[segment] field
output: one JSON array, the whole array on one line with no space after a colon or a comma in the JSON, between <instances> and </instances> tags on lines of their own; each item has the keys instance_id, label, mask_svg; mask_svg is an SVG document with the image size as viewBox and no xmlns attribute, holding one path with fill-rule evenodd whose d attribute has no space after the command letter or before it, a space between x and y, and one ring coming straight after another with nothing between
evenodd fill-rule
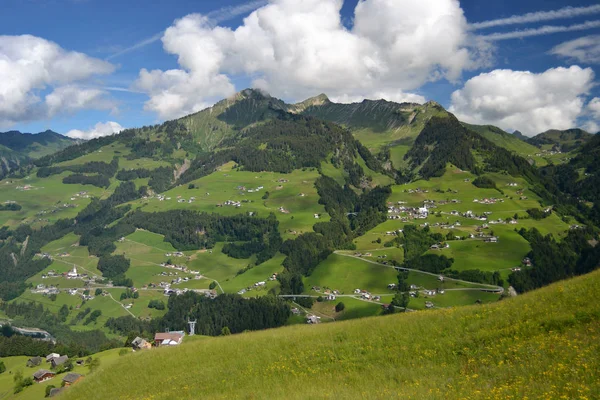
<instances>
[{"instance_id":1,"label":"field","mask_svg":"<svg viewBox=\"0 0 600 400\"><path fill-rule=\"evenodd\" d=\"M285 238L292 238L301 233L311 231L315 222L330 220L323 207L319 204L314 182L319 175L316 171L303 171L297 170L289 174L281 174L269 172L252 172L232 170L233 163L229 163L213 174L163 193L167 199L160 201L155 198L137 201L133 204L145 211L163 211L177 208L230 215L253 212L259 216L266 217L271 213L275 214L280 222L280 231ZM230 200L242 202L240 207L228 206L216 207ZM262 199L266 192L270 192L268 198ZM320 219L315 218L315 214L321 215ZM250 192L261 186L261 190ZM190 190L190 185L196 186ZM196 198L190 202L191 197Z\"/></svg>"},{"instance_id":2,"label":"field","mask_svg":"<svg viewBox=\"0 0 600 400\"><path fill-rule=\"evenodd\" d=\"M597 398L600 394L600 359L596 356L600 351L600 307L595 299L600 287L600 271L568 281L561 282L535 292L492 304L370 318L313 326L297 326L203 340L176 348L160 349L128 355L65 393L64 399L142 399L191 399L199 396L222 398L336 398L491 399L524 398ZM215 355L209 362L198 363L198 358L208 354ZM162 379L147 379L154 371L160 371Z\"/></svg>"},{"instance_id":3,"label":"field","mask_svg":"<svg viewBox=\"0 0 600 400\"><path fill-rule=\"evenodd\" d=\"M50 385L57 387L61 387L61 380L67 373L60 374L48 381L39 384L35 383L17 395L13 394L14 385L13 376L17 371L21 371L25 377L31 376L39 369L50 369L50 365L43 361L39 367L30 368L25 365L29 357L23 356L18 357L6 357L1 359L7 367L7 371L0 375L0 399L33 400L38 400L44 398L46 387ZM88 366L76 366L72 372L84 375L84 381L91 378L101 371L108 369L124 356L119 356L120 349L114 349L93 355L92 358L98 359L100 363L98 369L90 373ZM39 355L44 357L47 355ZM83 357L84 360L88 357Z\"/></svg>"}]
</instances>

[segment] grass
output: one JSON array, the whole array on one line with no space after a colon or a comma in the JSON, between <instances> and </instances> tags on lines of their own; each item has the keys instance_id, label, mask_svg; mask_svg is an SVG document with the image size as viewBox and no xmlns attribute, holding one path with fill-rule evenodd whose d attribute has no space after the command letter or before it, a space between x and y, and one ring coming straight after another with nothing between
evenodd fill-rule
<instances>
[{"instance_id":1,"label":"grass","mask_svg":"<svg viewBox=\"0 0 600 400\"><path fill-rule=\"evenodd\" d=\"M192 182L194 189L189 189L189 185L179 186L163 194L171 200L160 201L156 199L134 201L134 205L145 211L162 211L174 209L185 209L231 215L253 212L262 217L267 217L270 213L274 213L280 222L280 230L284 238L292 238L301 233L311 231L316 220L313 214L322 214L322 220L326 221L330 218L325 212L324 207L318 203L318 195L314 186L314 182L319 176L318 172L309 170L303 171L297 170L289 174L283 174L268 172L257 173L253 172L232 170L233 162L225 165L217 172ZM228 200L243 201L242 206L238 208L228 206L216 207ZM263 190L252 193L237 188L255 189L263 185ZM187 201L182 203L178 203L178 195ZM270 194L267 200L262 198L268 190ZM190 197L196 197L193 202L189 204ZM288 212L280 211L281 207Z\"/></svg>"},{"instance_id":2,"label":"grass","mask_svg":"<svg viewBox=\"0 0 600 400\"><path fill-rule=\"evenodd\" d=\"M298 326L203 340L176 348L158 349L125 357L65 393L64 399L191 399L199 396L217 398L335 398L478 399L539 398L597 398L600 394L600 358L600 306L596 300L600 285L600 271L590 275L556 284L536 292L492 304L370 318L316 326ZM210 355L210 361L198 363L198 355ZM156 371L160 371L160 378L149 379Z\"/></svg>"},{"instance_id":3,"label":"grass","mask_svg":"<svg viewBox=\"0 0 600 400\"><path fill-rule=\"evenodd\" d=\"M39 384L35 383L31 386L26 388L19 394L13 394L14 385L13 378L14 373L21 370L25 378L31 376L39 369L50 369L50 365L43 361L39 367L30 368L26 367L26 362L30 357L21 356L19 357L7 357L2 359L8 370L0 375L0 399L33 400L38 400L44 398L46 387L52 385L60 388L62 379L67 373L60 374L48 381ZM93 355L92 358L96 358L100 361L100 365L96 371L90 373L89 368L85 366L76 366L72 372L84 375L84 379L76 385L78 385L87 380L92 378L101 371L109 369L113 365L121 359L129 356L119 356L120 349L113 349ZM75 360L80 359L75 356ZM47 356L43 353L42 357ZM88 358L84 356L82 359Z\"/></svg>"}]
</instances>

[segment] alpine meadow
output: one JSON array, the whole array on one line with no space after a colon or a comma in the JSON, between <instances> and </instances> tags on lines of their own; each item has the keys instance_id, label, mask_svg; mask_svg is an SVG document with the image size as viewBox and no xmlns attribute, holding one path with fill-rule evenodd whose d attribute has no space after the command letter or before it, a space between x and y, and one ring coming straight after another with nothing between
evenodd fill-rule
<instances>
[{"instance_id":1,"label":"alpine meadow","mask_svg":"<svg viewBox=\"0 0 600 400\"><path fill-rule=\"evenodd\" d=\"M457 0L361 0L175 1L165 4L108 1L32 2L8 1L0 18L0 148L0 399L322 399L600 399L600 270L600 90L593 70L598 64L599 5L589 1L521 4L513 0L480 6Z\"/></svg>"}]
</instances>

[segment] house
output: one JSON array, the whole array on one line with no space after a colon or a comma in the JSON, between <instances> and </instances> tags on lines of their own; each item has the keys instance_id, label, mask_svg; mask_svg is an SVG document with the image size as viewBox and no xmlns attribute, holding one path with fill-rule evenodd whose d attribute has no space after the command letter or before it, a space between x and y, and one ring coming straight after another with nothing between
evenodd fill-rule
<instances>
[{"instance_id":1,"label":"house","mask_svg":"<svg viewBox=\"0 0 600 400\"><path fill-rule=\"evenodd\" d=\"M179 332L174 332L158 333L155 335L154 342L156 346L174 345L178 345L182 342L184 335L183 331Z\"/></svg>"},{"instance_id":2,"label":"house","mask_svg":"<svg viewBox=\"0 0 600 400\"><path fill-rule=\"evenodd\" d=\"M434 307L433 303L429 302L426 302L425 305L427 309L433 308Z\"/></svg>"},{"instance_id":3,"label":"house","mask_svg":"<svg viewBox=\"0 0 600 400\"><path fill-rule=\"evenodd\" d=\"M67 362L69 358L65 355L55 358L54 357L51 361L52 368L55 368Z\"/></svg>"},{"instance_id":4,"label":"house","mask_svg":"<svg viewBox=\"0 0 600 400\"><path fill-rule=\"evenodd\" d=\"M307 316L307 323L310 324L316 324L320 323L320 317L314 315L311 315Z\"/></svg>"},{"instance_id":5,"label":"house","mask_svg":"<svg viewBox=\"0 0 600 400\"><path fill-rule=\"evenodd\" d=\"M52 353L46 356L46 360L47 362L51 362L53 358L59 358L60 356L61 355L56 353Z\"/></svg>"},{"instance_id":6,"label":"house","mask_svg":"<svg viewBox=\"0 0 600 400\"><path fill-rule=\"evenodd\" d=\"M40 366L43 360L42 357L31 357L27 362L26 366L32 368L30 367L35 367Z\"/></svg>"},{"instance_id":7,"label":"house","mask_svg":"<svg viewBox=\"0 0 600 400\"><path fill-rule=\"evenodd\" d=\"M83 376L79 374L73 373L68 373L64 378L63 376L62 382L64 382L64 387L67 387L72 385L75 384L83 379Z\"/></svg>"},{"instance_id":8,"label":"house","mask_svg":"<svg viewBox=\"0 0 600 400\"><path fill-rule=\"evenodd\" d=\"M149 349L152 347L150 343L144 339L140 337L136 337L132 342L131 344L133 349L136 350Z\"/></svg>"},{"instance_id":9,"label":"house","mask_svg":"<svg viewBox=\"0 0 600 400\"><path fill-rule=\"evenodd\" d=\"M328 294L327 296L327 300L330 301L334 301L336 300L336 296L332 294Z\"/></svg>"},{"instance_id":10,"label":"house","mask_svg":"<svg viewBox=\"0 0 600 400\"><path fill-rule=\"evenodd\" d=\"M496 237L489 237L491 238L486 238L485 241L487 243L498 243L498 238Z\"/></svg>"},{"instance_id":11,"label":"house","mask_svg":"<svg viewBox=\"0 0 600 400\"><path fill-rule=\"evenodd\" d=\"M39 370L33 374L34 381L38 383L41 383L51 379L55 377L55 373L51 371L45 369L41 369Z\"/></svg>"}]
</instances>

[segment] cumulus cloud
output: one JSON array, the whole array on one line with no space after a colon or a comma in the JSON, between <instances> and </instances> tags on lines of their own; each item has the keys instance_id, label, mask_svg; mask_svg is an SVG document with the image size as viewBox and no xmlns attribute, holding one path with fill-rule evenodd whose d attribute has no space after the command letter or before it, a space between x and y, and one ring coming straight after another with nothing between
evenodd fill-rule
<instances>
[{"instance_id":1,"label":"cumulus cloud","mask_svg":"<svg viewBox=\"0 0 600 400\"><path fill-rule=\"evenodd\" d=\"M600 64L600 35L590 35L562 43L550 50L550 54L557 55L584 63L589 64Z\"/></svg>"},{"instance_id":2,"label":"cumulus cloud","mask_svg":"<svg viewBox=\"0 0 600 400\"><path fill-rule=\"evenodd\" d=\"M114 72L114 66L104 61L90 57L81 53L65 50L56 44L45 39L29 35L20 36L0 36L0 125L10 125L18 122L50 117L63 110L58 107L63 104L68 107L67 111L73 112L91 105L95 107L102 104L101 108L108 107L106 101L100 102L103 93L87 91L82 94L76 94L83 89L75 84L96 75ZM43 99L39 92L49 89L53 91ZM76 95L75 99L67 98Z\"/></svg>"},{"instance_id":3,"label":"cumulus cloud","mask_svg":"<svg viewBox=\"0 0 600 400\"><path fill-rule=\"evenodd\" d=\"M125 129L119 123L110 121L103 123L99 122L93 127L85 131L74 129L66 133L66 136L76 139L82 139L87 140L96 138L106 136L112 135L120 132Z\"/></svg>"},{"instance_id":4,"label":"cumulus cloud","mask_svg":"<svg viewBox=\"0 0 600 400\"><path fill-rule=\"evenodd\" d=\"M600 97L595 97L588 103L587 108L587 112L589 119L584 123L583 128L589 132L594 133L600 133Z\"/></svg>"},{"instance_id":5,"label":"cumulus cloud","mask_svg":"<svg viewBox=\"0 0 600 400\"><path fill-rule=\"evenodd\" d=\"M585 113L584 97L593 85L594 74L591 68L584 69L578 66L572 66L568 68L553 68L541 73L533 73L528 71L496 70L476 76L467 81L462 89L456 91L452 94L450 111L465 122L477 124L492 124L507 130L518 130L529 136L551 129L568 129L577 126L577 119Z\"/></svg>"},{"instance_id":6,"label":"cumulus cloud","mask_svg":"<svg viewBox=\"0 0 600 400\"><path fill-rule=\"evenodd\" d=\"M464 69L472 69L490 62L491 46L487 43L479 42L470 36L466 19L457 0L361 0L356 7L353 27L349 30L342 24L340 12L343 0L273 0L266 5L251 13L237 29L215 26L207 16L193 14L176 21L165 33L162 40L165 51L178 57L179 70L141 70L135 86L151 97L144 107L164 118L175 118L199 110L220 98L230 96L236 90L231 79L237 77L251 77L254 86L289 100L299 100L324 92L334 98L346 99L373 98L390 95L392 99L400 93L422 102L422 97L406 93L428 82L442 79L457 80Z\"/></svg>"}]
</instances>

